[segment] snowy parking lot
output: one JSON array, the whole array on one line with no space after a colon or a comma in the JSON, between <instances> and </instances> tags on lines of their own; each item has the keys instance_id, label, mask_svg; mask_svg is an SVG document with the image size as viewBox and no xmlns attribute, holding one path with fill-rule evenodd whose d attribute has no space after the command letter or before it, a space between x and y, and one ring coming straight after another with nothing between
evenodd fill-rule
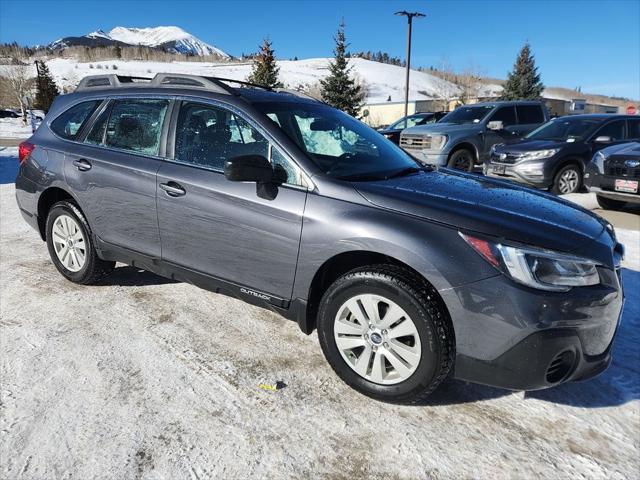
<instances>
[{"instance_id":1,"label":"snowy parking lot","mask_svg":"<svg viewBox=\"0 0 640 480\"><path fill-rule=\"evenodd\" d=\"M1 343L0 392L0 479L98 478L193 479L216 478L320 478L343 479L376 478L574 478L631 479L640 473L640 233L633 215L628 213L617 235L628 248L623 272L627 301L615 345L613 365L597 379L536 392L512 392L450 380L425 405L414 407L388 405L361 396L338 379L323 358L316 335L304 336L295 324L267 311L235 300L121 265L98 286L81 287L64 280L49 261L46 246L19 216L10 179L17 160L0 157L0 277L0 337ZM283 381L286 387L272 392L258 386ZM594 203L587 194L574 199Z\"/></svg>"}]
</instances>

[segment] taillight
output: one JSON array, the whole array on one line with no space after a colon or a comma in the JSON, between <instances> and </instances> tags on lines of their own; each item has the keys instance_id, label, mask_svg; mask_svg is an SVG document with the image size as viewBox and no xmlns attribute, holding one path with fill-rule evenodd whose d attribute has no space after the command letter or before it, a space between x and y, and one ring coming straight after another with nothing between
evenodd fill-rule
<instances>
[{"instance_id":1,"label":"taillight","mask_svg":"<svg viewBox=\"0 0 640 480\"><path fill-rule=\"evenodd\" d=\"M18 150L19 156L19 160L20 164L23 164L28 158L35 148L35 145L29 142L26 142L26 141L19 144L19 148Z\"/></svg>"}]
</instances>

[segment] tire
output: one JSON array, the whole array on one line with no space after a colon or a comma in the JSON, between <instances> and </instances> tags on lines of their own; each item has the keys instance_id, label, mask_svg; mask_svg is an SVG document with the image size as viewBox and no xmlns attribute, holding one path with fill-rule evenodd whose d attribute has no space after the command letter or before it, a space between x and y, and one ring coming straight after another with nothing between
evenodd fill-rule
<instances>
[{"instance_id":1,"label":"tire","mask_svg":"<svg viewBox=\"0 0 640 480\"><path fill-rule=\"evenodd\" d=\"M628 203L623 201L612 199L598 195L595 196L600 207L606 210L622 210L626 205Z\"/></svg>"},{"instance_id":2,"label":"tire","mask_svg":"<svg viewBox=\"0 0 640 480\"><path fill-rule=\"evenodd\" d=\"M456 151L450 156L447 165L449 168L466 171L472 172L474 168L475 162L475 157L473 153L468 150L463 148Z\"/></svg>"},{"instance_id":3,"label":"tire","mask_svg":"<svg viewBox=\"0 0 640 480\"><path fill-rule=\"evenodd\" d=\"M359 392L372 398L390 403L409 404L419 403L429 396L450 373L455 357L455 340L448 313L436 290L421 279L401 268L387 265L378 265L353 270L338 279L330 286L321 299L318 314L318 336L325 357L338 376L346 383ZM379 299L378 308L380 318L377 325L383 328L384 322L399 319L383 330L374 331L366 324L370 322L362 309L363 303L358 304L357 299L370 298ZM350 350L344 348L345 342L363 343ZM361 309L354 317L346 305ZM402 364L399 364L398 353L401 353ZM364 375L355 371L360 366ZM377 332L380 338L374 336Z\"/></svg>"},{"instance_id":4,"label":"tire","mask_svg":"<svg viewBox=\"0 0 640 480\"><path fill-rule=\"evenodd\" d=\"M91 230L83 214L75 204L69 201L60 201L53 205L48 214L46 225L46 241L51 259L57 269L66 279L79 284L92 284L113 271L116 262L105 261L99 258L96 251Z\"/></svg>"},{"instance_id":5,"label":"tire","mask_svg":"<svg viewBox=\"0 0 640 480\"><path fill-rule=\"evenodd\" d=\"M551 188L551 192L557 195L562 195L572 193L577 193L582 188L583 175L580 167L576 164L570 164L561 168L556 174Z\"/></svg>"}]
</instances>

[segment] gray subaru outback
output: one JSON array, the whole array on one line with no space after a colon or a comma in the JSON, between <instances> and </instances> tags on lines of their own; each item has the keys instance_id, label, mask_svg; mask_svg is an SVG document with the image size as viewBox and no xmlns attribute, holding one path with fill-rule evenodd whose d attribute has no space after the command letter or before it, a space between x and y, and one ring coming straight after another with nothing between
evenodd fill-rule
<instances>
[{"instance_id":1,"label":"gray subaru outback","mask_svg":"<svg viewBox=\"0 0 640 480\"><path fill-rule=\"evenodd\" d=\"M66 279L83 285L98 282L121 262L269 308L296 322L307 335L316 329L323 352L336 373L350 386L376 399L411 404L426 398L447 376L512 389L538 389L595 376L608 366L624 299L619 272L623 250L611 226L593 213L557 198L513 184L458 171L425 167L373 130L340 111L295 92L273 91L223 79L159 73L153 80L109 75L84 78L75 93L58 97L42 125L19 149L20 169L16 182L16 194L21 213L46 242L53 264Z\"/></svg>"}]
</instances>

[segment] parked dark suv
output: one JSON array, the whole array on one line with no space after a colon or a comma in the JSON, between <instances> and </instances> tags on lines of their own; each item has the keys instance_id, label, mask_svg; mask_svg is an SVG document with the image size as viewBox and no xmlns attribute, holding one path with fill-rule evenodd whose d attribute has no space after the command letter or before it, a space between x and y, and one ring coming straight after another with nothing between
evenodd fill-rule
<instances>
[{"instance_id":1,"label":"parked dark suv","mask_svg":"<svg viewBox=\"0 0 640 480\"><path fill-rule=\"evenodd\" d=\"M594 156L591 162L587 164L585 174L585 184L589 191L595 193L599 204L603 209L620 210L628 204L640 204L640 142L636 141L608 147L598 151ZM640 118L637 123L640 130Z\"/></svg>"},{"instance_id":2,"label":"parked dark suv","mask_svg":"<svg viewBox=\"0 0 640 480\"><path fill-rule=\"evenodd\" d=\"M555 118L528 135L523 140L495 145L484 166L485 175L511 179L538 188L547 188L556 194L565 194L577 192L582 186L585 166L597 151L606 147L634 140L640 140L640 118L626 115L596 114L587 114Z\"/></svg>"},{"instance_id":3,"label":"parked dark suv","mask_svg":"<svg viewBox=\"0 0 640 480\"><path fill-rule=\"evenodd\" d=\"M21 213L46 241L53 264L70 281L89 285L113 270L116 260L272 309L297 322L307 335L317 328L321 348L332 367L346 383L373 398L402 403L418 402L450 374L462 379L515 389L537 389L596 375L609 366L613 341L624 301L619 272L622 249L610 224L585 209L533 190L463 172L426 169L372 129L340 111L299 94L230 86L230 80L160 73L151 81L108 75L84 78L75 93L58 97L40 128L20 149L20 168L15 192Z\"/></svg>"},{"instance_id":4,"label":"parked dark suv","mask_svg":"<svg viewBox=\"0 0 640 480\"><path fill-rule=\"evenodd\" d=\"M435 123L407 128L401 134L400 146L417 159L426 165L443 166L468 171L472 171L476 165L480 165L487 159L492 145L510 140L521 138L549 119L548 112L544 104L538 101L496 101L460 106Z\"/></svg>"}]
</instances>

